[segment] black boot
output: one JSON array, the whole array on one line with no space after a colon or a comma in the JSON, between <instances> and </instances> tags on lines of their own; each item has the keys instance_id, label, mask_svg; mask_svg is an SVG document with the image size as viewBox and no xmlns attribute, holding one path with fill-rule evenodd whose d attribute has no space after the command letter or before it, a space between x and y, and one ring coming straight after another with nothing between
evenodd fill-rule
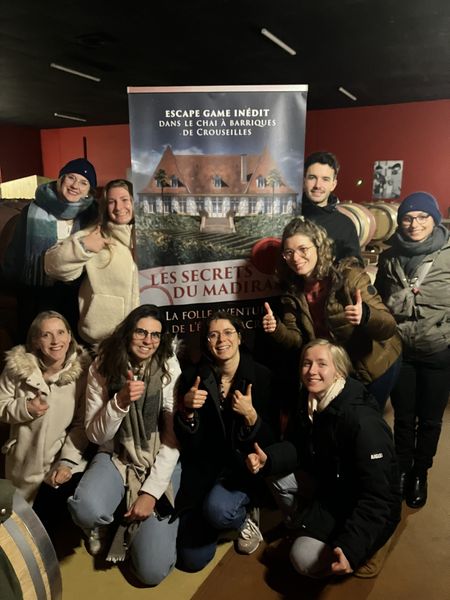
<instances>
[{"instance_id":1,"label":"black boot","mask_svg":"<svg viewBox=\"0 0 450 600\"><path fill-rule=\"evenodd\" d=\"M411 508L415 509L424 506L427 500L427 473L422 474L412 473L409 478L408 484L405 490L405 494L406 504Z\"/></svg>"}]
</instances>

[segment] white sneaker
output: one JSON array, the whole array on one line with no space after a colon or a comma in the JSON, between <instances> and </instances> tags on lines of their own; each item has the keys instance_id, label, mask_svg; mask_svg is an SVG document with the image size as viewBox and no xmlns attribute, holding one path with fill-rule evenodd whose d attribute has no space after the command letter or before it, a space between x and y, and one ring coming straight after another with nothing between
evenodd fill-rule
<instances>
[{"instance_id":1,"label":"white sneaker","mask_svg":"<svg viewBox=\"0 0 450 600\"><path fill-rule=\"evenodd\" d=\"M264 539L259 528L259 509L253 509L251 512L251 517L249 513L240 530L237 542L237 549L240 553L249 555L256 551L260 543Z\"/></svg>"},{"instance_id":2,"label":"white sneaker","mask_svg":"<svg viewBox=\"0 0 450 600\"><path fill-rule=\"evenodd\" d=\"M90 530L85 531L87 538L86 546L88 551L90 555L95 556L101 553L105 548L105 543L107 535L108 526L100 526L94 528Z\"/></svg>"}]
</instances>

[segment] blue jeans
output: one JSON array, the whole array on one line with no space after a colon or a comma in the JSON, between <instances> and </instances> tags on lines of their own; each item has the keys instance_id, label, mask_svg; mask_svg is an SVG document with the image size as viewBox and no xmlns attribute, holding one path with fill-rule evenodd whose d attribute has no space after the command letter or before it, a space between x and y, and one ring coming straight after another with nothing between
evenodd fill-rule
<instances>
[{"instance_id":1,"label":"blue jeans","mask_svg":"<svg viewBox=\"0 0 450 600\"><path fill-rule=\"evenodd\" d=\"M378 378L366 386L368 391L374 396L380 408L381 413L383 413L386 402L390 395L391 391L396 383L401 369L402 359L400 355L393 364Z\"/></svg>"},{"instance_id":2,"label":"blue jeans","mask_svg":"<svg viewBox=\"0 0 450 600\"><path fill-rule=\"evenodd\" d=\"M68 501L68 506L74 522L84 530L112 523L115 511L125 496L125 486L121 476L108 453L100 452L95 456L88 469L83 476L74 494ZM178 520L170 524L168 519L160 520L152 515L140 523L138 530L133 539L130 549L130 555L134 572L141 582L149 586L154 586L160 583L174 567L176 560L176 541L178 526ZM172 482L174 493L178 491L181 473L181 468L178 464L172 476Z\"/></svg>"},{"instance_id":3,"label":"blue jeans","mask_svg":"<svg viewBox=\"0 0 450 600\"><path fill-rule=\"evenodd\" d=\"M201 508L192 510L181 516L178 535L178 558L177 567L182 570L195 573L205 567L214 558L220 530L239 529L244 523L247 513L247 507L250 501L249 497L244 491L227 489L222 483L216 483L205 498Z\"/></svg>"}]
</instances>

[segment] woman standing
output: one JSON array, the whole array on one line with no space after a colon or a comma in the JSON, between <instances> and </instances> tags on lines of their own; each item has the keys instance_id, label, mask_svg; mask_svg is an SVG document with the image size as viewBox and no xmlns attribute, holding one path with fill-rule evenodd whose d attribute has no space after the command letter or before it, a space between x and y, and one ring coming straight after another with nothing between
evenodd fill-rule
<instances>
[{"instance_id":1,"label":"woman standing","mask_svg":"<svg viewBox=\"0 0 450 600\"><path fill-rule=\"evenodd\" d=\"M17 346L8 352L5 369L0 377L0 420L10 425L10 437L1 450L6 456L6 476L22 493L28 502L33 503L43 482L56 490L60 486L64 487L52 496L56 498L65 494L73 474L85 470L86 462L83 455L88 445L84 427L84 398L87 371L90 361L89 355L79 347L73 338L67 321L62 315L53 311L48 311L39 314L34 320L29 330L26 345ZM47 506L49 514L55 508Z\"/></svg>"},{"instance_id":2,"label":"woman standing","mask_svg":"<svg viewBox=\"0 0 450 600\"><path fill-rule=\"evenodd\" d=\"M433 462L439 439L444 411L448 401L450 384L450 261L449 231L441 224L441 214L435 198L426 192L416 192L405 198L398 209L398 229L388 243L392 246L381 254L375 285L396 319L403 344L403 361L399 378L391 394L391 398L394 409L394 435L401 473L401 484L408 506L418 508L424 505L427 499L427 473Z\"/></svg>"},{"instance_id":3,"label":"woman standing","mask_svg":"<svg viewBox=\"0 0 450 600\"><path fill-rule=\"evenodd\" d=\"M344 259L334 267L330 240L322 227L302 218L295 218L285 228L282 236L281 251L282 260L277 273L284 293L281 299L283 314L279 320L266 302L266 314L263 318L264 331L271 334L273 340L289 351L299 351L304 344L316 338L325 338L344 346L350 357L358 378L364 382L379 404L382 411L397 375L400 364L401 341L396 331L395 320L381 300L367 273L360 266L356 259Z\"/></svg>"},{"instance_id":4,"label":"woman standing","mask_svg":"<svg viewBox=\"0 0 450 600\"><path fill-rule=\"evenodd\" d=\"M78 331L83 340L90 344L96 344L109 335L133 308L139 305L139 290L137 266L134 261L134 212L132 183L126 180L119 179L108 182L104 189L99 209L100 221L98 225L78 232L49 249L45 256L45 270L48 275L61 281L68 282L76 280L84 274L79 292L79 302L80 316Z\"/></svg>"},{"instance_id":5,"label":"woman standing","mask_svg":"<svg viewBox=\"0 0 450 600\"><path fill-rule=\"evenodd\" d=\"M149 586L157 585L172 569L176 560L176 539L178 522L169 522L167 511L178 489L180 473L177 464L179 453L173 429L174 386L180 372L179 364L172 351L172 340L159 309L152 305L142 305L132 311L100 345L97 359L90 368L86 396L86 427L88 439L101 446L68 504L76 524L88 532L90 552L95 555L104 549L105 527L112 523L117 509L121 503L125 504L123 518L129 525L125 537L134 571L140 581Z\"/></svg>"},{"instance_id":6,"label":"woman standing","mask_svg":"<svg viewBox=\"0 0 450 600\"><path fill-rule=\"evenodd\" d=\"M281 510L287 527L298 534L291 549L290 557L294 567L301 574L316 578L354 573L362 577L372 577L378 574L389 549L389 541L400 519L401 506L396 459L391 431L379 412L377 404L361 383L349 377L351 363L344 349L325 340L317 339L304 346L300 363L303 388L299 403L291 412L284 440L263 450L256 444L255 449L247 458L247 466L252 473L271 475L270 485Z\"/></svg>"},{"instance_id":7,"label":"woman standing","mask_svg":"<svg viewBox=\"0 0 450 600\"><path fill-rule=\"evenodd\" d=\"M241 346L243 327L241 320L225 311L217 311L206 320L203 335L205 353L200 363L183 371L179 392L180 404L175 420L176 432L180 442L183 471L181 488L177 500L177 509L181 512L178 545L178 568L189 571L199 571L214 557L220 531L234 529L240 531L236 546L241 553L250 554L256 550L262 538L256 511L251 509L258 505L261 482L249 476L244 460L256 441L263 446L275 440L273 429L276 428L277 405L272 395L271 375L267 368L255 362Z\"/></svg>"},{"instance_id":8,"label":"woman standing","mask_svg":"<svg viewBox=\"0 0 450 600\"><path fill-rule=\"evenodd\" d=\"M57 180L38 186L35 199L21 213L10 244L6 252L3 267L4 275L17 284L18 321L20 342L25 340L30 323L41 310L55 310L65 315L73 331L76 331L79 316L77 303L78 287L79 281L69 285L57 282L47 276L44 270L44 256L47 249L95 220L97 215L97 207L94 197L97 182L95 169L91 163L82 157L70 161L61 169Z\"/></svg>"}]
</instances>

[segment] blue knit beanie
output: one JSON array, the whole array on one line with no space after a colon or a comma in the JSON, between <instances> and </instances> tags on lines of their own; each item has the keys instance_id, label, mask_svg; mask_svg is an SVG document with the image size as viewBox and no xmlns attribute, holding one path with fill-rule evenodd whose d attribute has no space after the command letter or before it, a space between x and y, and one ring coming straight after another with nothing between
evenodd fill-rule
<instances>
[{"instance_id":1,"label":"blue knit beanie","mask_svg":"<svg viewBox=\"0 0 450 600\"><path fill-rule=\"evenodd\" d=\"M65 166L62 167L59 173L59 177L71 173L75 173L84 176L89 181L91 188L96 188L97 184L96 172L94 167L87 159L83 158L78 158L68 162Z\"/></svg>"},{"instance_id":2,"label":"blue knit beanie","mask_svg":"<svg viewBox=\"0 0 450 600\"><path fill-rule=\"evenodd\" d=\"M442 216L437 201L431 194L424 192L415 192L406 197L402 202L399 207L397 215L397 223L399 224L407 212L420 211L426 213L432 217L437 226L441 222Z\"/></svg>"}]
</instances>

